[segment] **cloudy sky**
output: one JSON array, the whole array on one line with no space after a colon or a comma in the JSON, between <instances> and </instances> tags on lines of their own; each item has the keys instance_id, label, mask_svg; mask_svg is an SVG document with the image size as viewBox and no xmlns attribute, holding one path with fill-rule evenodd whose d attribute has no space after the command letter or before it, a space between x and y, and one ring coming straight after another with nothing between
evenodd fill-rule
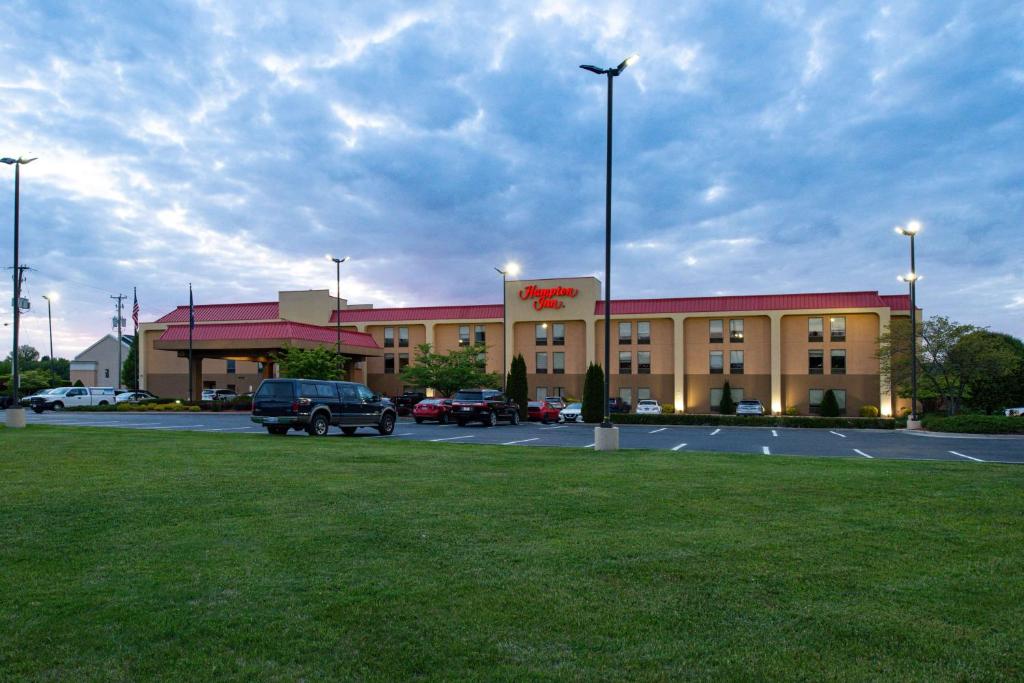
<instances>
[{"instance_id":1,"label":"cloudy sky","mask_svg":"<svg viewBox=\"0 0 1024 683\"><path fill-rule=\"evenodd\" d=\"M138 289L144 321L187 301L187 282L194 282L197 302L273 300L278 289L334 288L334 270L324 252L352 256L343 267L342 295L378 306L498 302L501 287L492 268L514 258L528 278L596 274L603 269L605 80L577 68L579 64L613 65L634 51L641 59L616 80L613 297L640 297L848 290L906 291L895 276L908 268L908 245L892 227L913 217L926 225L918 241L919 301L926 311L1024 336L1024 3L1007 1L664 2L400 3L275 2L67 3L9 0L0 5L1 156L38 155L22 174L22 261L30 266L23 340L46 347L45 292L59 293L54 322L57 354L72 356L109 329L114 295ZM13 171L0 166L0 264L10 266ZM3 296L5 321L10 317L8 279ZM0 332L5 355L11 327Z\"/></svg>"}]
</instances>

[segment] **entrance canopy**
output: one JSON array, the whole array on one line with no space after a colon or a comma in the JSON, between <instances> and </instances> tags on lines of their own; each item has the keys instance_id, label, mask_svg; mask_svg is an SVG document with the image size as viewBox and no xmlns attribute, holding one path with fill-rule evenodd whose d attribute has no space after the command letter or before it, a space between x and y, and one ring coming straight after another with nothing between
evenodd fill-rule
<instances>
[{"instance_id":1,"label":"entrance canopy","mask_svg":"<svg viewBox=\"0 0 1024 683\"><path fill-rule=\"evenodd\" d=\"M192 348L209 356L266 358L288 345L300 348L329 347L334 348L337 341L337 329L287 321L255 323L222 323L196 325L192 331ZM383 356L383 351L370 334L346 330L341 330L341 354L361 360L367 356ZM172 351L187 351L189 344L189 329L187 325L170 325L155 342L154 349Z\"/></svg>"}]
</instances>

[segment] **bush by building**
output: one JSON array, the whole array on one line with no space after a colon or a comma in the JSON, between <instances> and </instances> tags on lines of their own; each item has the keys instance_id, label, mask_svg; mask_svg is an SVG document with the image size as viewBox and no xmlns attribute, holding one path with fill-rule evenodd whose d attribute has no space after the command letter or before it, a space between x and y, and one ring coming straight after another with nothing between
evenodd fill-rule
<instances>
[{"instance_id":1,"label":"bush by building","mask_svg":"<svg viewBox=\"0 0 1024 683\"><path fill-rule=\"evenodd\" d=\"M820 407L820 415L823 417L837 417L840 415L840 411L837 399L833 390L829 389L824 393Z\"/></svg>"},{"instance_id":2,"label":"bush by building","mask_svg":"<svg viewBox=\"0 0 1024 683\"><path fill-rule=\"evenodd\" d=\"M612 421L619 424L665 425L735 426L819 428L834 429L838 428L855 429L894 429L906 424L891 418L872 418L797 416L746 416L678 413L671 415L637 414L613 414Z\"/></svg>"},{"instance_id":3,"label":"bush by building","mask_svg":"<svg viewBox=\"0 0 1024 683\"><path fill-rule=\"evenodd\" d=\"M878 417L880 413L878 407L871 405L863 405L860 409L859 413L861 417L872 418Z\"/></svg>"},{"instance_id":4,"label":"bush by building","mask_svg":"<svg viewBox=\"0 0 1024 683\"><path fill-rule=\"evenodd\" d=\"M960 415L951 417L943 416L925 416L922 421L923 428L932 431L958 433L1002 434L1024 434L1024 417L1017 416L1012 417L993 415Z\"/></svg>"},{"instance_id":5,"label":"bush by building","mask_svg":"<svg viewBox=\"0 0 1024 683\"><path fill-rule=\"evenodd\" d=\"M604 375L601 366L591 362L585 377L582 406L582 416L585 423L601 423L608 408L605 404Z\"/></svg>"},{"instance_id":6,"label":"bush by building","mask_svg":"<svg viewBox=\"0 0 1024 683\"><path fill-rule=\"evenodd\" d=\"M732 397L730 383L726 381L722 389L722 396L719 405L719 412L723 415L731 415L735 413L736 405Z\"/></svg>"}]
</instances>

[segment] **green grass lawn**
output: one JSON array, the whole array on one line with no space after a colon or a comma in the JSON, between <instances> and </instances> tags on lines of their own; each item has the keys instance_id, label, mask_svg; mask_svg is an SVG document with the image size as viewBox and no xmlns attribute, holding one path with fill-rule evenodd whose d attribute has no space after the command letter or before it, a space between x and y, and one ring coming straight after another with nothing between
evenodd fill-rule
<instances>
[{"instance_id":1,"label":"green grass lawn","mask_svg":"<svg viewBox=\"0 0 1024 683\"><path fill-rule=\"evenodd\" d=\"M633 451L605 454L569 449L492 447L337 438L311 439L30 426L27 430L0 430L0 679L107 680L488 679L786 679L905 680L1020 679L1024 673L1024 467L994 464L798 458Z\"/></svg>"}]
</instances>

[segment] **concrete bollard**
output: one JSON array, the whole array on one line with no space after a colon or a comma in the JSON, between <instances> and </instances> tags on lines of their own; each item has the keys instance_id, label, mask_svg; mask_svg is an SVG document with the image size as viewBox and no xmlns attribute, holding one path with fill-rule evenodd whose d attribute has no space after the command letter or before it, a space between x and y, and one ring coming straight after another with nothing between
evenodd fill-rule
<instances>
[{"instance_id":1,"label":"concrete bollard","mask_svg":"<svg viewBox=\"0 0 1024 683\"><path fill-rule=\"evenodd\" d=\"M614 426L609 428L598 426L594 428L595 451L613 451L619 449L619 428Z\"/></svg>"},{"instance_id":2,"label":"concrete bollard","mask_svg":"<svg viewBox=\"0 0 1024 683\"><path fill-rule=\"evenodd\" d=\"M26 414L24 408L8 408L6 411L6 426L9 428L24 428L26 425Z\"/></svg>"},{"instance_id":3,"label":"concrete bollard","mask_svg":"<svg viewBox=\"0 0 1024 683\"><path fill-rule=\"evenodd\" d=\"M908 418L907 423L907 430L918 430L922 429L922 424L921 420L912 420Z\"/></svg>"}]
</instances>

